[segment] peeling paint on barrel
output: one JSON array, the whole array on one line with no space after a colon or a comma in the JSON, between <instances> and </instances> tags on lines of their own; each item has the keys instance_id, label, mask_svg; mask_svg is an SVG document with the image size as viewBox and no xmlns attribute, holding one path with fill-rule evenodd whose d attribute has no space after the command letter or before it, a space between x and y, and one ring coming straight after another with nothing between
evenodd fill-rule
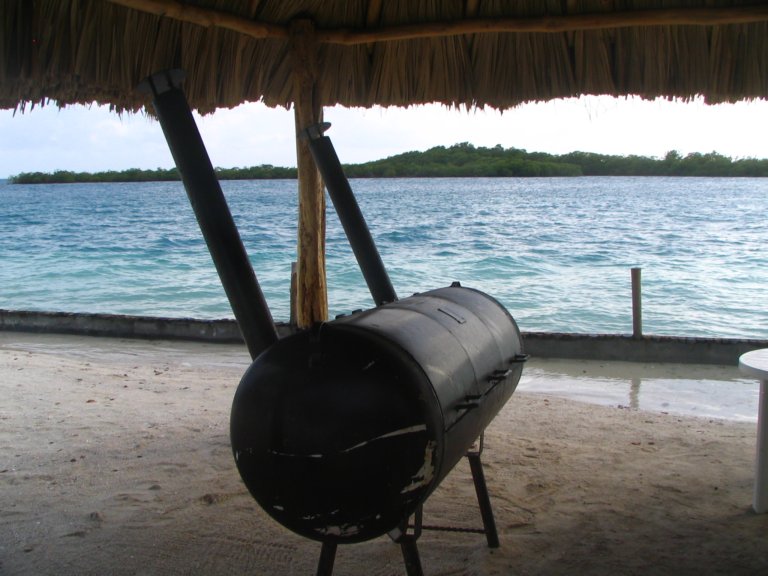
<instances>
[{"instance_id":1,"label":"peeling paint on barrel","mask_svg":"<svg viewBox=\"0 0 768 576\"><path fill-rule=\"evenodd\" d=\"M372 442L383 439L390 438L407 434L421 433L427 430L426 423L412 426L399 429L380 435L352 446L341 451L343 454L363 447Z\"/></svg>"},{"instance_id":2,"label":"peeling paint on barrel","mask_svg":"<svg viewBox=\"0 0 768 576\"><path fill-rule=\"evenodd\" d=\"M410 484L401 490L401 494L409 493L430 485L434 476L434 452L437 445L435 441L430 441L426 443L425 451L425 455L423 464L420 470L412 476Z\"/></svg>"}]
</instances>

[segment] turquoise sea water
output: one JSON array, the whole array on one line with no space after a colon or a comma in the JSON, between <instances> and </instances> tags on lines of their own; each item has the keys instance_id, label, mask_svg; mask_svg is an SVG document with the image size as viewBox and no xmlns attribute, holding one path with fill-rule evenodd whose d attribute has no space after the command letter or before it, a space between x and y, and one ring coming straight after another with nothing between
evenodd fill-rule
<instances>
[{"instance_id":1,"label":"turquoise sea water","mask_svg":"<svg viewBox=\"0 0 768 576\"><path fill-rule=\"evenodd\" d=\"M768 179L613 178L352 180L352 185L400 297L457 281L490 293L507 306L523 330L604 333L631 333L630 267L642 267L644 332L650 334L758 338L768 338ZM229 307L180 183L0 186L0 308L13 309L97 312L203 318L232 317ZM290 266L295 257L296 219L296 181L243 181L221 183L275 319L288 319ZM329 302L332 315L373 305L345 238L329 202L327 239Z\"/></svg>"}]
</instances>

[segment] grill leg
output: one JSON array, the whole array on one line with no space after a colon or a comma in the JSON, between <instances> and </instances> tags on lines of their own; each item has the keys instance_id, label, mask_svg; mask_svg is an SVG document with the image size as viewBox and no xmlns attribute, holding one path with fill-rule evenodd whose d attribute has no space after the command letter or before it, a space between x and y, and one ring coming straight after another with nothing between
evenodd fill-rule
<instances>
[{"instance_id":1,"label":"grill leg","mask_svg":"<svg viewBox=\"0 0 768 576\"><path fill-rule=\"evenodd\" d=\"M417 539L421 536L423 523L423 505L419 505L414 514L413 535L414 539Z\"/></svg>"},{"instance_id":2,"label":"grill leg","mask_svg":"<svg viewBox=\"0 0 768 576\"><path fill-rule=\"evenodd\" d=\"M423 576L423 572L417 545L417 541L421 533L422 527L422 508L420 505L416 511L414 530L413 534L408 532L409 526L407 518L398 528L393 530L389 533L389 537L396 543L400 545L406 569L407 576Z\"/></svg>"},{"instance_id":3,"label":"grill leg","mask_svg":"<svg viewBox=\"0 0 768 576\"><path fill-rule=\"evenodd\" d=\"M317 569L317 576L332 576L335 558L337 546L335 543L324 542L322 545L321 553Z\"/></svg>"},{"instance_id":4,"label":"grill leg","mask_svg":"<svg viewBox=\"0 0 768 576\"><path fill-rule=\"evenodd\" d=\"M399 542L400 544L406 569L407 576L423 576L423 572L417 545L417 540L415 536L411 535L404 535Z\"/></svg>"},{"instance_id":5,"label":"grill leg","mask_svg":"<svg viewBox=\"0 0 768 576\"><path fill-rule=\"evenodd\" d=\"M467 455L469 461L484 528L488 545L491 548L498 548L500 544L485 478L482 464L479 453L470 452Z\"/></svg>"}]
</instances>

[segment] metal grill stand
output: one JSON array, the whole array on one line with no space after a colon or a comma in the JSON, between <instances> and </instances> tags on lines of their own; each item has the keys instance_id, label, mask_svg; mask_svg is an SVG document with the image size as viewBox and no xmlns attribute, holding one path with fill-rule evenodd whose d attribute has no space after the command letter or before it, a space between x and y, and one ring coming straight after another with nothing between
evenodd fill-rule
<instances>
[{"instance_id":1,"label":"metal grill stand","mask_svg":"<svg viewBox=\"0 0 768 576\"><path fill-rule=\"evenodd\" d=\"M413 524L407 521L401 526L389 533L389 537L396 543L400 545L406 570L407 576L424 576L417 544L418 539L424 530L451 532L485 534L488 548L498 548L500 544L483 468L481 457L484 445L484 431L476 442L477 448L467 452L466 456L469 462L476 494L484 528L427 525L423 524L423 506L419 506L413 515ZM335 543L323 542L317 570L317 576L332 576L337 547Z\"/></svg>"}]
</instances>

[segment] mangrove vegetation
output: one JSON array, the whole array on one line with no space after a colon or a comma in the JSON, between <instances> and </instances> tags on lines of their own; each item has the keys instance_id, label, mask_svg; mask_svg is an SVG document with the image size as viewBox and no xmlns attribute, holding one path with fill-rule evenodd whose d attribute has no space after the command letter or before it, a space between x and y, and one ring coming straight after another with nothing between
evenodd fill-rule
<instances>
[{"instance_id":1,"label":"mangrove vegetation","mask_svg":"<svg viewBox=\"0 0 768 576\"><path fill-rule=\"evenodd\" d=\"M461 143L449 147L439 146L423 152L407 152L379 160L343 166L349 178L436 177L564 177L587 176L657 176L722 177L768 177L768 160L749 158L735 160L717 153L693 153L683 156L676 151L670 151L662 158L639 156L617 156L583 152L574 152L558 155L512 148L506 149L499 145L492 148L478 147L468 143ZM60 170L51 173L27 172L10 177L9 181L16 184L61 183L171 181L180 179L176 169L157 168L153 170L134 169L91 173ZM293 179L297 178L297 168L261 165L249 167L215 168L218 178L222 180Z\"/></svg>"}]
</instances>

